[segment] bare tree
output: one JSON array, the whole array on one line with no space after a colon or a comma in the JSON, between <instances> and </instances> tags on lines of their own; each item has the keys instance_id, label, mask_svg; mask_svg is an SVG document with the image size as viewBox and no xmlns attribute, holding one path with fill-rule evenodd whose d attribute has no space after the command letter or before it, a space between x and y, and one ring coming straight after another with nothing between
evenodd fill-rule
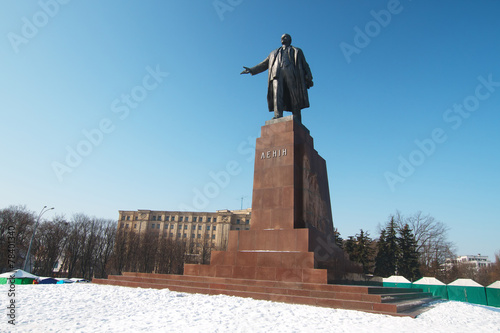
<instances>
[{"instance_id":1,"label":"bare tree","mask_svg":"<svg viewBox=\"0 0 500 333\"><path fill-rule=\"evenodd\" d=\"M35 264L34 273L43 276L52 276L53 274L54 265L61 256L63 248L68 238L68 223L65 221L63 216L57 216L51 221L44 222L38 227L33 249L33 255L35 259Z\"/></svg>"},{"instance_id":2,"label":"bare tree","mask_svg":"<svg viewBox=\"0 0 500 333\"><path fill-rule=\"evenodd\" d=\"M30 240L33 233L33 228L35 224L35 213L29 210L24 206L10 206L7 208L0 210L0 272L8 271L12 270L11 266L17 268L21 268L25 259ZM12 256L15 258L9 258L9 254Z\"/></svg>"},{"instance_id":3,"label":"bare tree","mask_svg":"<svg viewBox=\"0 0 500 333\"><path fill-rule=\"evenodd\" d=\"M124 229L119 228L116 232L114 248L113 252L111 256L110 260L112 267L112 274L121 274L126 266L127 242L127 234Z\"/></svg>"},{"instance_id":4,"label":"bare tree","mask_svg":"<svg viewBox=\"0 0 500 333\"><path fill-rule=\"evenodd\" d=\"M129 231L127 234L127 245L125 271L135 272L139 272L139 249L141 245L141 238L139 234L133 231Z\"/></svg>"},{"instance_id":5,"label":"bare tree","mask_svg":"<svg viewBox=\"0 0 500 333\"><path fill-rule=\"evenodd\" d=\"M115 244L117 223L112 220L100 220L101 226L101 231L98 237L97 246L97 257L95 258L95 262L97 270L95 276L99 278L107 278L108 272L108 268Z\"/></svg>"},{"instance_id":6,"label":"bare tree","mask_svg":"<svg viewBox=\"0 0 500 333\"><path fill-rule=\"evenodd\" d=\"M212 249L212 245L210 241L205 237L202 241L200 245L200 250L201 264L210 264L211 254Z\"/></svg>"},{"instance_id":7,"label":"bare tree","mask_svg":"<svg viewBox=\"0 0 500 333\"><path fill-rule=\"evenodd\" d=\"M421 273L425 275L436 276L442 274L442 269L446 259L454 256L454 244L447 240L449 228L444 224L428 214L424 215L420 211L412 215L404 217L398 210L393 218L401 231L407 223L413 232L417 243L417 250L420 254L419 258L421 266Z\"/></svg>"},{"instance_id":8,"label":"bare tree","mask_svg":"<svg viewBox=\"0 0 500 333\"><path fill-rule=\"evenodd\" d=\"M81 262L80 260L84 250L85 232L84 227L85 219L81 216L75 216L71 222L70 222L68 239L66 245L64 249L64 257L61 271L66 271L68 278L78 275L80 271L80 266Z\"/></svg>"},{"instance_id":9,"label":"bare tree","mask_svg":"<svg viewBox=\"0 0 500 333\"><path fill-rule=\"evenodd\" d=\"M157 253L159 240L159 234L154 230L150 231L147 231L141 235L140 248L139 246L138 260L139 272L152 273L155 267Z\"/></svg>"}]
</instances>

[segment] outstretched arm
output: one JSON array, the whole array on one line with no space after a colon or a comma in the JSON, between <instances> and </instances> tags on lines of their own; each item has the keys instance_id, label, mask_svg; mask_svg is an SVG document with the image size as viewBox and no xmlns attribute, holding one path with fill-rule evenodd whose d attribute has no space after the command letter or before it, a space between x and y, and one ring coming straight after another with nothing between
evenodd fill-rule
<instances>
[{"instance_id":1,"label":"outstretched arm","mask_svg":"<svg viewBox=\"0 0 500 333\"><path fill-rule=\"evenodd\" d=\"M249 68L244 66L243 65L244 69L240 74L248 74L255 75L260 73L268 69L269 59L269 57L257 65L253 67Z\"/></svg>"}]
</instances>

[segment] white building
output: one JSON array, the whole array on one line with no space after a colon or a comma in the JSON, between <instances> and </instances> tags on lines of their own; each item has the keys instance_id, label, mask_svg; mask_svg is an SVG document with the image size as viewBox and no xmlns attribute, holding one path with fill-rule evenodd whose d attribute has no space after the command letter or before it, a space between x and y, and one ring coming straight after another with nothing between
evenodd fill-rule
<instances>
[{"instance_id":1,"label":"white building","mask_svg":"<svg viewBox=\"0 0 500 333\"><path fill-rule=\"evenodd\" d=\"M481 254L477 254L479 255L468 255L460 256L454 259L448 258L446 260L446 268L448 269L452 267L453 265L462 264L473 266L476 270L479 270L480 268L487 267L492 265L492 262L489 261L488 256L481 256Z\"/></svg>"}]
</instances>

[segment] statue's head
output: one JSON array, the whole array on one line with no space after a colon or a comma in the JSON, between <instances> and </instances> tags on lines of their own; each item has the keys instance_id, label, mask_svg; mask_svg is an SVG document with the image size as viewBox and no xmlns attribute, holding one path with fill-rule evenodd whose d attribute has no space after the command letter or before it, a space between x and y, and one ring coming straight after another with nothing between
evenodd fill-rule
<instances>
[{"instance_id":1,"label":"statue's head","mask_svg":"<svg viewBox=\"0 0 500 333\"><path fill-rule=\"evenodd\" d=\"M281 38L281 41L282 45L286 45L287 46L291 45L292 38L291 37L289 34L283 34Z\"/></svg>"}]
</instances>

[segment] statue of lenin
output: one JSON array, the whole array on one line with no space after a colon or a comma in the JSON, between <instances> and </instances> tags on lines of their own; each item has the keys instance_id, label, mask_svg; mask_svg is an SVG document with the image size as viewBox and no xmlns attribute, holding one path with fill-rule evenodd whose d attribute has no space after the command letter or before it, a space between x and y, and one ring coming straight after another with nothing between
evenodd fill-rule
<instances>
[{"instance_id":1,"label":"statue of lenin","mask_svg":"<svg viewBox=\"0 0 500 333\"><path fill-rule=\"evenodd\" d=\"M291 36L285 33L281 38L282 46L271 52L267 58L259 64L251 68L246 67L240 74L249 74L256 75L268 69L268 92L267 96L269 111L274 113L273 119L281 118L283 115L283 111L289 111L293 113L295 119L301 122L301 109L309 107L308 92L306 90L313 86L313 81L312 74L301 49L291 45Z\"/></svg>"}]
</instances>

